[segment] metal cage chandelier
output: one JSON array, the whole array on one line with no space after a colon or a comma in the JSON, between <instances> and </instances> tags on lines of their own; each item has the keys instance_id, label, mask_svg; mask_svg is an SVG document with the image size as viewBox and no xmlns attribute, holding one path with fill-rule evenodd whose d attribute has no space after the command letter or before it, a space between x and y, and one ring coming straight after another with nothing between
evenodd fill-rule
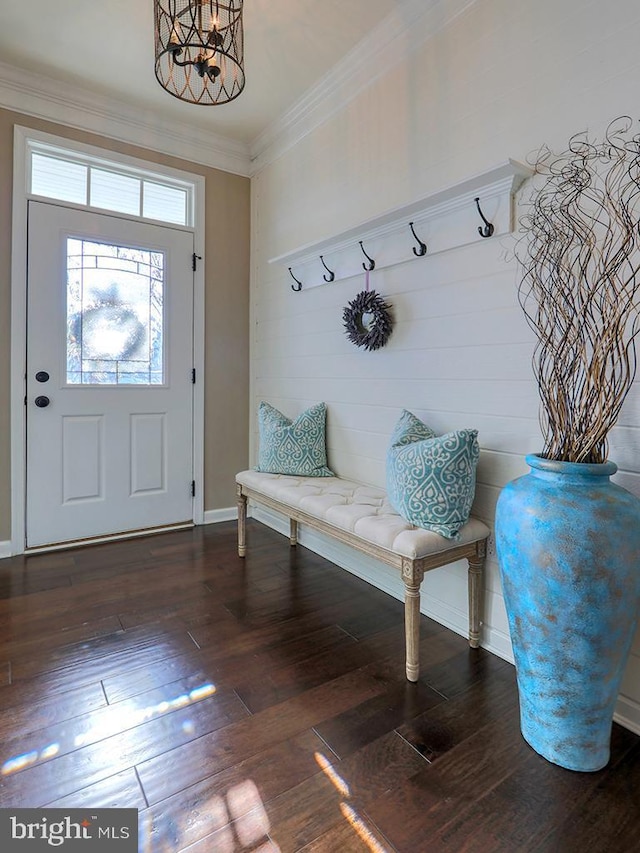
<instances>
[{"instance_id":1,"label":"metal cage chandelier","mask_svg":"<svg viewBox=\"0 0 640 853\"><path fill-rule=\"evenodd\" d=\"M155 36L155 74L161 86L178 99L195 104L212 105L229 102L239 96L245 85L243 62L243 41L242 0L154 0Z\"/></svg>"}]
</instances>

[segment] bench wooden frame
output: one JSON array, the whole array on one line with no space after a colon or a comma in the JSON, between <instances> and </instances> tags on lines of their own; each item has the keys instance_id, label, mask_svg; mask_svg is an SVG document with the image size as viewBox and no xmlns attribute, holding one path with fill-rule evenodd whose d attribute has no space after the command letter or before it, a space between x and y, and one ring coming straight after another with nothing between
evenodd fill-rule
<instances>
[{"instance_id":1,"label":"bench wooden frame","mask_svg":"<svg viewBox=\"0 0 640 853\"><path fill-rule=\"evenodd\" d=\"M476 649L480 644L482 577L486 553L487 537L462 545L453 544L442 551L419 558L411 558L374 544L297 508L266 495L253 488L237 483L238 529L238 555L243 558L246 554L246 521L248 500L267 506L289 518L290 528L290 546L296 546L298 539L298 524L302 523L345 544L381 561L400 571L405 591L406 676L411 683L417 681L419 676L420 588L425 572L465 558L468 562L469 645Z\"/></svg>"}]
</instances>

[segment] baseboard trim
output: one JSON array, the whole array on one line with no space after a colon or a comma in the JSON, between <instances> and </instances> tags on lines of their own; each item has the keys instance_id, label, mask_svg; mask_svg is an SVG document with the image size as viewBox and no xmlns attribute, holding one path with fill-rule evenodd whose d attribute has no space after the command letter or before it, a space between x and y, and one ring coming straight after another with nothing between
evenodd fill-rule
<instances>
[{"instance_id":1,"label":"baseboard trim","mask_svg":"<svg viewBox=\"0 0 640 853\"><path fill-rule=\"evenodd\" d=\"M6 558L12 556L12 549L10 540L0 541L0 559Z\"/></svg>"},{"instance_id":2,"label":"baseboard trim","mask_svg":"<svg viewBox=\"0 0 640 853\"><path fill-rule=\"evenodd\" d=\"M614 714L614 721L636 734L640 736L640 704L627 697L619 696L617 702Z\"/></svg>"},{"instance_id":3,"label":"baseboard trim","mask_svg":"<svg viewBox=\"0 0 640 853\"><path fill-rule=\"evenodd\" d=\"M203 524L210 524L237 520L237 507L229 507L225 508L205 511L203 517Z\"/></svg>"},{"instance_id":4,"label":"baseboard trim","mask_svg":"<svg viewBox=\"0 0 640 853\"><path fill-rule=\"evenodd\" d=\"M499 657L508 662L514 665L514 659L510 636L499 630L491 626L484 624L482 630L482 647Z\"/></svg>"}]
</instances>

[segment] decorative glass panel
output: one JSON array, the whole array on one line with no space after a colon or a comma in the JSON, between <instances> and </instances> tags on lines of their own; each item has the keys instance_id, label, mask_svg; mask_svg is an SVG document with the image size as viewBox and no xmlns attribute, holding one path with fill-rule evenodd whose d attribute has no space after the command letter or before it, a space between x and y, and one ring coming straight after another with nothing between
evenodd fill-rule
<instances>
[{"instance_id":1,"label":"decorative glass panel","mask_svg":"<svg viewBox=\"0 0 640 853\"><path fill-rule=\"evenodd\" d=\"M163 384L163 310L164 254L160 252L102 243L74 238L67 238L67 384L117 385L130 384L156 385Z\"/></svg>"}]
</instances>

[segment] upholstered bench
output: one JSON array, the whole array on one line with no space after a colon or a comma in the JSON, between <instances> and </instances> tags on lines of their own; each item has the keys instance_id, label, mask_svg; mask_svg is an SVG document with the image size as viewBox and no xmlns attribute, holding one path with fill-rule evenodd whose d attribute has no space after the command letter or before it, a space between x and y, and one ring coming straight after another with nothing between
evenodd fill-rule
<instances>
[{"instance_id":1,"label":"upholstered bench","mask_svg":"<svg viewBox=\"0 0 640 853\"><path fill-rule=\"evenodd\" d=\"M236 475L238 506L238 555L244 557L246 553L246 520L248 500L269 507L290 519L290 545L296 546L298 523L305 524L391 566L400 571L405 589L406 673L408 681L417 681L419 674L419 646L420 588L425 572L464 558L468 561L469 613L469 642L471 647L478 648L480 641L480 606L482 577L489 527L472 516L461 529L456 540L448 539L437 533L411 525L391 507L384 490L335 477L308 477L273 474L247 470Z\"/></svg>"}]
</instances>

